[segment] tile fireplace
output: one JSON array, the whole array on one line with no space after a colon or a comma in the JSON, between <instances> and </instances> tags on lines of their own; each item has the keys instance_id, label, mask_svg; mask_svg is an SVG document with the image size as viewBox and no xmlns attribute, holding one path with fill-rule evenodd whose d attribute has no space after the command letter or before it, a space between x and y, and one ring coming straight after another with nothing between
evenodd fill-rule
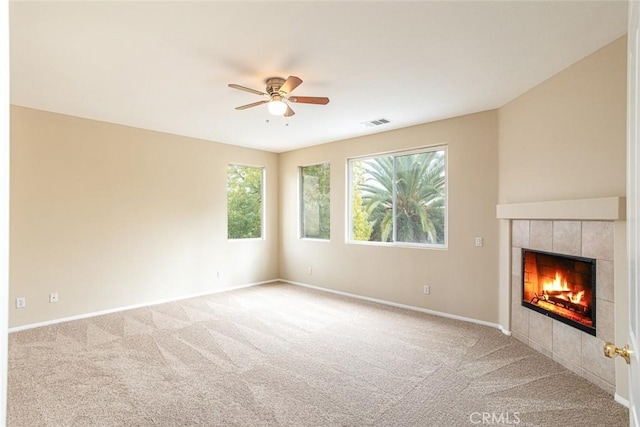
<instances>
[{"instance_id":1,"label":"tile fireplace","mask_svg":"<svg viewBox=\"0 0 640 427\"><path fill-rule=\"evenodd\" d=\"M618 379L628 374L626 364L619 372L615 363L603 356L603 346L606 341L615 342L617 332L616 323L628 321L624 318L625 307L624 303L616 309L616 299L626 293L626 217L626 201L624 197L604 197L598 198L501 204L497 208L497 217L501 219L502 245L511 249L506 264L510 278L500 283L506 285L511 299L505 302L509 307L511 332L514 337L613 395L627 386L625 382L618 383ZM591 275L597 286L591 289L591 314L595 334L569 325L565 322L523 305L523 249L595 260L596 268ZM575 294L567 277L567 292L564 288L564 279L559 277L560 294ZM568 309L573 315L586 310L567 304L575 310ZM554 270L549 277L555 282L556 276ZM544 295L544 288L533 291ZM526 302L531 302L533 295Z\"/></svg>"}]
</instances>

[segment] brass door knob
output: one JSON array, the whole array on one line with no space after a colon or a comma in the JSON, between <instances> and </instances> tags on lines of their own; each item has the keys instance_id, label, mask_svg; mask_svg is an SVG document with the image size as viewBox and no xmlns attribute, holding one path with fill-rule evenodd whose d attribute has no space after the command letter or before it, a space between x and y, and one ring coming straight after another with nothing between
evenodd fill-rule
<instances>
[{"instance_id":1,"label":"brass door knob","mask_svg":"<svg viewBox=\"0 0 640 427\"><path fill-rule=\"evenodd\" d=\"M606 342L603 348L605 356L609 358L614 358L617 356L621 356L625 360L627 364L630 364L630 354L633 352L629 348L628 344L623 348L619 348L614 343Z\"/></svg>"}]
</instances>

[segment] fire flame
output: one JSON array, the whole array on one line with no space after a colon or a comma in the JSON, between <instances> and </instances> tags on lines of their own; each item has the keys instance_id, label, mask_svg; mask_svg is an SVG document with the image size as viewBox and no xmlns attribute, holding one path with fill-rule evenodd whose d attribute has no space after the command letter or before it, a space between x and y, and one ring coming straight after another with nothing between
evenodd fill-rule
<instances>
[{"instance_id":1,"label":"fire flame","mask_svg":"<svg viewBox=\"0 0 640 427\"><path fill-rule=\"evenodd\" d=\"M559 295L560 298L567 298L573 303L580 303L586 291L582 290L574 294L568 286L566 279L562 277L560 273L556 271L555 279L546 281L543 285L543 291L555 291L566 292L566 295Z\"/></svg>"},{"instance_id":2,"label":"fire flame","mask_svg":"<svg viewBox=\"0 0 640 427\"><path fill-rule=\"evenodd\" d=\"M543 290L548 291L571 291L568 287L566 279L563 279L559 272L556 271L555 280L551 280L547 281L543 284Z\"/></svg>"},{"instance_id":3,"label":"fire flame","mask_svg":"<svg viewBox=\"0 0 640 427\"><path fill-rule=\"evenodd\" d=\"M577 294L571 293L570 292L568 296L572 303L580 303L581 300L584 295L585 291L583 290L584 291L579 291Z\"/></svg>"}]
</instances>

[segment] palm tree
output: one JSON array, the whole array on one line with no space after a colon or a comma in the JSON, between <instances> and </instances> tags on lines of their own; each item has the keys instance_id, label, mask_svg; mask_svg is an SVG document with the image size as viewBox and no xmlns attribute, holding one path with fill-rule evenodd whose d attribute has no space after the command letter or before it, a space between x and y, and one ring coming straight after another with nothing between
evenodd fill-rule
<instances>
[{"instance_id":1,"label":"palm tree","mask_svg":"<svg viewBox=\"0 0 640 427\"><path fill-rule=\"evenodd\" d=\"M374 225L370 240L375 241L390 241L394 238L393 233L395 226L395 241L417 243L429 243L433 244L444 243L444 225L445 187L444 152L439 150L400 156L385 156L363 161L367 178L359 187L363 195L363 201L369 216ZM394 201L394 184L395 186L395 204Z\"/></svg>"},{"instance_id":2,"label":"palm tree","mask_svg":"<svg viewBox=\"0 0 640 427\"><path fill-rule=\"evenodd\" d=\"M351 217L352 231L352 236L353 240L362 241L370 241L373 230L373 223L369 219L369 215L363 201L361 188L365 181L366 170L361 162L351 162L351 168L352 190L351 195L352 199L351 204L352 213Z\"/></svg>"}]
</instances>

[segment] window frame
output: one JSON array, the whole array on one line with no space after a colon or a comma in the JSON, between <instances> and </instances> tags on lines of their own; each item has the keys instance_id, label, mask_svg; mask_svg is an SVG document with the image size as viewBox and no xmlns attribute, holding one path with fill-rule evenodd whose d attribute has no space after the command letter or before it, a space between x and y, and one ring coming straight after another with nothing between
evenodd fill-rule
<instances>
[{"instance_id":1,"label":"window frame","mask_svg":"<svg viewBox=\"0 0 640 427\"><path fill-rule=\"evenodd\" d=\"M330 242L331 238L331 186L330 182L331 178L331 162L327 161L320 162L303 165L298 166L298 240L306 240L322 242ZM305 168L316 166L326 165L329 169L329 238L313 237L306 237L304 231L305 222L304 219L304 193L303 170Z\"/></svg>"},{"instance_id":2,"label":"window frame","mask_svg":"<svg viewBox=\"0 0 640 427\"><path fill-rule=\"evenodd\" d=\"M267 236L266 222L267 218L266 207L266 179L267 181L266 167L259 165L235 162L228 162L226 174L226 206L227 224L226 233L228 242L241 242L266 240ZM260 237L234 238L229 238L229 193L228 189L229 169L230 166L236 166L248 168L261 169L261 201L260 208L261 212Z\"/></svg>"},{"instance_id":3,"label":"window frame","mask_svg":"<svg viewBox=\"0 0 640 427\"><path fill-rule=\"evenodd\" d=\"M438 250L448 250L449 208L449 189L448 144L441 144L390 151L351 157L347 158L346 163L346 171L345 175L347 180L346 203L346 226L345 235L347 244L367 245L371 246L392 247L412 248ZM396 241L396 235L397 231L396 226L397 217L396 212L396 186L394 181L392 196L393 201L393 234L391 242L355 240L353 237L353 210L352 206L354 185L353 187L352 162L357 161L363 161L383 157L393 157L394 179L396 175L395 166L395 158L409 155L440 151L444 152L444 216L443 220L444 234L444 239L443 244L404 242Z\"/></svg>"}]
</instances>

